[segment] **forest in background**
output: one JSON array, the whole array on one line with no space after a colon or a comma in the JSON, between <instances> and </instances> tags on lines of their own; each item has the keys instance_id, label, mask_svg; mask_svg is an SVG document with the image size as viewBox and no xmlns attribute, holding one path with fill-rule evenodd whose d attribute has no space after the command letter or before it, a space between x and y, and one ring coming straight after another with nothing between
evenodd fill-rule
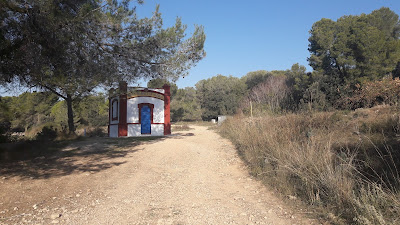
<instances>
[{"instance_id":1,"label":"forest in background","mask_svg":"<svg viewBox=\"0 0 400 225\"><path fill-rule=\"evenodd\" d=\"M35 139L37 135L41 133L44 129L51 138L56 138L57 133L67 133L68 127L67 106L65 101L60 99L58 96L50 92L34 92L32 93L26 92L18 96L8 97L2 97L0 102L2 110L1 117L1 126L2 132L8 135L2 139L13 141L11 134L16 134L16 141L22 134L28 139ZM108 125L108 96L101 94L87 96L75 101L73 107L75 112L74 117L75 125L78 129L103 127Z\"/></svg>"},{"instance_id":2,"label":"forest in background","mask_svg":"<svg viewBox=\"0 0 400 225\"><path fill-rule=\"evenodd\" d=\"M237 113L242 113L253 116L266 113L279 114L290 112L344 110L351 110L383 104L396 105L399 99L400 53L400 28L398 15L388 8L382 8L371 13L354 16L344 16L335 21L323 19L314 23L310 31L309 46L310 56L308 60L313 72L307 72L305 67L295 63L290 69L282 71L268 71L262 70L250 72L240 78L229 76L219 75L200 81L193 87L179 88L167 78L154 78L148 82L148 87L161 87L164 83L168 83L172 86L171 117L173 122L186 121L210 120L220 115L233 115ZM77 95L71 102L76 113L70 118L67 101L51 89L43 92L25 93L17 97L2 97L0 101L1 112L0 119L1 126L0 130L3 136L11 131L22 131L27 132L34 129L36 134L45 126L51 126L59 132L65 132L67 127L71 130L71 120L78 127L98 127L107 125L107 93Z\"/></svg>"}]
</instances>

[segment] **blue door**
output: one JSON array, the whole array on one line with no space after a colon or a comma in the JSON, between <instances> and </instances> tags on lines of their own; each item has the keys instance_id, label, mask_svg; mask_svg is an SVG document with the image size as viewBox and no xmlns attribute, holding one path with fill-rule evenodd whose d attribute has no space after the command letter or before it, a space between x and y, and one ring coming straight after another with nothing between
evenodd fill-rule
<instances>
[{"instance_id":1,"label":"blue door","mask_svg":"<svg viewBox=\"0 0 400 225\"><path fill-rule=\"evenodd\" d=\"M151 110L149 106L148 105L144 105L141 109L141 134L151 134Z\"/></svg>"}]
</instances>

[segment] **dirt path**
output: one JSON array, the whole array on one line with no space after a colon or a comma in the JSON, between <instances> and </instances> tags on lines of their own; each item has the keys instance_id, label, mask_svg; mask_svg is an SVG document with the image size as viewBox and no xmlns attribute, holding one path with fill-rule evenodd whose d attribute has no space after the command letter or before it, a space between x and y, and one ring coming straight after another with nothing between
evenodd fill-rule
<instances>
[{"instance_id":1,"label":"dirt path","mask_svg":"<svg viewBox=\"0 0 400 225\"><path fill-rule=\"evenodd\" d=\"M69 224L313 224L311 220L305 219L300 215L291 213L280 201L259 182L254 180L247 174L246 169L236 154L232 145L214 132L200 126L192 126L193 130L177 133L171 137L121 149L123 157L94 157L90 155L69 161L76 166L96 165L101 169L74 170L60 176L27 178L18 176L0 176L0 224L48 224L52 223ZM80 151L90 151L90 148L85 148ZM105 168L100 165L112 165Z\"/></svg>"}]
</instances>

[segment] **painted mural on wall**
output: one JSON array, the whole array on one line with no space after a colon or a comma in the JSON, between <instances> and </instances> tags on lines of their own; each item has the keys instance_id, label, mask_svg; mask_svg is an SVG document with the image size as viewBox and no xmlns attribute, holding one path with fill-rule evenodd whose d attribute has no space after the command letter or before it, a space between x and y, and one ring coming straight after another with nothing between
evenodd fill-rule
<instances>
[{"instance_id":1,"label":"painted mural on wall","mask_svg":"<svg viewBox=\"0 0 400 225\"><path fill-rule=\"evenodd\" d=\"M108 132L110 137L137 136L161 136L171 134L170 113L170 87L164 84L163 88L157 88L153 89L140 87L127 87L126 82L121 82L118 90L110 90L109 106L109 127Z\"/></svg>"}]
</instances>

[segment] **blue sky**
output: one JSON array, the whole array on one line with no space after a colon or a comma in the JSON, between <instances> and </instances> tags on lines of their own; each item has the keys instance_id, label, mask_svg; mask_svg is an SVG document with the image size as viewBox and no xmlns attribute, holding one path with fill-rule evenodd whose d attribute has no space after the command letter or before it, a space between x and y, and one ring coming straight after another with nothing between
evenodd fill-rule
<instances>
[{"instance_id":1,"label":"blue sky","mask_svg":"<svg viewBox=\"0 0 400 225\"><path fill-rule=\"evenodd\" d=\"M145 4L137 7L139 17L151 16L157 4L159 4L165 26L173 26L177 17L181 17L183 23L188 25L187 31L190 36L195 24L204 26L207 38L204 46L208 55L191 70L189 76L180 79L176 82L179 88L193 86L200 80L209 78L218 74L240 77L251 71L260 70L287 70L295 63L299 63L311 71L307 63L309 31L314 23L322 18L327 18L335 20L344 15L358 15L363 13L367 14L382 7L388 7L400 16L400 0L337 0L333 1L321 0L282 0L278 1L256 0L243 1L231 0L145 0ZM20 92L4 93L0 87L0 95L14 95ZM146 82L140 85L145 86Z\"/></svg>"},{"instance_id":2,"label":"blue sky","mask_svg":"<svg viewBox=\"0 0 400 225\"><path fill-rule=\"evenodd\" d=\"M187 0L145 0L145 4L137 8L140 16L150 16L156 5L159 4L165 26L170 26L174 24L176 17L181 17L183 23L188 25L188 35L193 30L194 24L203 25L207 37L205 45L207 56L194 68L190 72L189 76L179 79L177 83L179 88L193 86L200 80L209 78L218 74L240 77L251 71L260 70L288 70L295 62L306 66L310 72L311 68L307 65L309 31L314 23L322 18L327 18L335 20L344 15L358 15L364 13L369 13L384 6L389 8L400 15L400 0L337 0L333 1L319 0L282 0L278 1L256 0L245 1L229 0L203 0L199 1Z\"/></svg>"}]
</instances>

